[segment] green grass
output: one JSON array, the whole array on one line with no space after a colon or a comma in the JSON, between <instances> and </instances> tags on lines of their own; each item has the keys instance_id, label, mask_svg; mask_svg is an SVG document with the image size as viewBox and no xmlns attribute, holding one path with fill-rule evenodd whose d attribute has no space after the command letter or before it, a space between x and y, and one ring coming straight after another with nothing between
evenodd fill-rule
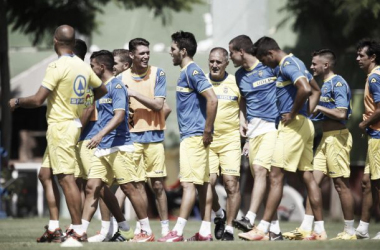
<instances>
[{"instance_id":1,"label":"green grass","mask_svg":"<svg viewBox=\"0 0 380 250\"><path fill-rule=\"evenodd\" d=\"M250 248L263 250L276 249L292 250L297 249L306 249L310 250L317 249L378 249L380 241L370 240L362 241L336 241L314 242L289 241L275 242L248 242L237 239L237 231L235 231L235 242L222 242L218 241L210 242L173 243L171 244L154 242L156 243L85 243L83 249L105 249L109 250L129 248L134 249L174 250L195 249L195 248L202 249L218 250L225 249L246 249ZM26 249L30 250L35 249L60 249L60 244L50 244L36 243L36 238L43 234L43 226L48 222L48 218L29 218L27 219L6 219L0 220L0 250ZM326 221L325 225L327 232L330 237L334 236L342 230L342 223ZM191 220L188 223L185 229L185 236L189 237L199 230L200 222ZM281 222L281 228L283 232L292 230L300 223ZM90 236L100 229L100 222L97 220L93 220L88 231ZM157 239L160 233L160 225L158 221L151 221L151 225ZM370 228L372 238L376 232L380 231L380 224L371 223ZM61 220L62 227L69 224L69 220ZM174 226L175 222L171 220L170 224L171 228Z\"/></svg>"}]
</instances>

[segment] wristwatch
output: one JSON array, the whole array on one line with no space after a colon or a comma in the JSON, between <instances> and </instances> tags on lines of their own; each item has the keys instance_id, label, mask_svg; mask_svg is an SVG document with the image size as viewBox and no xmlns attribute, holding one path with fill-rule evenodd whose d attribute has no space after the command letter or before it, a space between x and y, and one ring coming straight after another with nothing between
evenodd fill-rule
<instances>
[{"instance_id":1,"label":"wristwatch","mask_svg":"<svg viewBox=\"0 0 380 250\"><path fill-rule=\"evenodd\" d=\"M18 98L16 99L15 100L15 107L19 107L19 98Z\"/></svg>"}]
</instances>

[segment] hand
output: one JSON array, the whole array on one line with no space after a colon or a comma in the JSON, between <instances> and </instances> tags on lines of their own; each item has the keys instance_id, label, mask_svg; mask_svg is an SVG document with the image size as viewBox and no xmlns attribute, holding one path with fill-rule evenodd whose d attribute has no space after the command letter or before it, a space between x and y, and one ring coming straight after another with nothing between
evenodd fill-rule
<instances>
[{"instance_id":1,"label":"hand","mask_svg":"<svg viewBox=\"0 0 380 250\"><path fill-rule=\"evenodd\" d=\"M15 104L16 98L12 98L14 99L10 99L9 104L10 109L12 112L17 108Z\"/></svg>"},{"instance_id":2,"label":"hand","mask_svg":"<svg viewBox=\"0 0 380 250\"><path fill-rule=\"evenodd\" d=\"M318 115L319 112L320 114L320 105L317 105L314 110L312 114L312 117L314 117Z\"/></svg>"},{"instance_id":3,"label":"hand","mask_svg":"<svg viewBox=\"0 0 380 250\"><path fill-rule=\"evenodd\" d=\"M367 126L365 122L366 121L362 121L359 125L359 128L364 131L365 131Z\"/></svg>"},{"instance_id":4,"label":"hand","mask_svg":"<svg viewBox=\"0 0 380 250\"><path fill-rule=\"evenodd\" d=\"M246 134L248 127L246 123L242 123L244 124L240 124L240 134L242 137L246 137Z\"/></svg>"},{"instance_id":5,"label":"hand","mask_svg":"<svg viewBox=\"0 0 380 250\"><path fill-rule=\"evenodd\" d=\"M242 150L242 155L247 156L245 157L249 157L249 143L247 140Z\"/></svg>"},{"instance_id":6,"label":"hand","mask_svg":"<svg viewBox=\"0 0 380 250\"><path fill-rule=\"evenodd\" d=\"M208 132L204 131L203 136L203 143L205 147L206 147L211 144L212 140L213 142L213 137L211 132Z\"/></svg>"},{"instance_id":7,"label":"hand","mask_svg":"<svg viewBox=\"0 0 380 250\"><path fill-rule=\"evenodd\" d=\"M127 90L129 98L130 97L135 97L137 93L137 92L129 88Z\"/></svg>"},{"instance_id":8,"label":"hand","mask_svg":"<svg viewBox=\"0 0 380 250\"><path fill-rule=\"evenodd\" d=\"M89 143L87 144L87 148L91 149L95 148L99 145L101 141L103 136L102 136L99 134L96 135L92 138L91 139Z\"/></svg>"},{"instance_id":9,"label":"hand","mask_svg":"<svg viewBox=\"0 0 380 250\"><path fill-rule=\"evenodd\" d=\"M290 114L292 113L284 113L286 114L282 114L281 117L281 122L282 122L284 126L286 126L295 118Z\"/></svg>"}]
</instances>

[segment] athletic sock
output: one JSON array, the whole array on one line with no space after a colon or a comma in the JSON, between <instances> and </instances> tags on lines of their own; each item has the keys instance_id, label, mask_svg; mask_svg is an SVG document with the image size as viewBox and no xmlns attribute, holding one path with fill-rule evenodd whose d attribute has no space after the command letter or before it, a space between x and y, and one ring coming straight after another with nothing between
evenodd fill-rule
<instances>
[{"instance_id":1,"label":"athletic sock","mask_svg":"<svg viewBox=\"0 0 380 250\"><path fill-rule=\"evenodd\" d=\"M136 227L134 233L136 235L141 233L141 226L140 221L137 220L136 223Z\"/></svg>"},{"instance_id":2,"label":"athletic sock","mask_svg":"<svg viewBox=\"0 0 380 250\"><path fill-rule=\"evenodd\" d=\"M82 224L78 224L80 225L72 225L72 228L76 234L80 235L84 235L82 234L85 233L85 231L82 226ZM88 225L87 226L88 228Z\"/></svg>"},{"instance_id":3,"label":"athletic sock","mask_svg":"<svg viewBox=\"0 0 380 250\"><path fill-rule=\"evenodd\" d=\"M199 232L199 234L205 237L206 237L211 234L211 222L206 221L202 221L201 226Z\"/></svg>"},{"instance_id":4,"label":"athletic sock","mask_svg":"<svg viewBox=\"0 0 380 250\"><path fill-rule=\"evenodd\" d=\"M359 225L356 230L364 234L368 233L369 223L365 222L360 220Z\"/></svg>"},{"instance_id":5,"label":"athletic sock","mask_svg":"<svg viewBox=\"0 0 380 250\"><path fill-rule=\"evenodd\" d=\"M271 221L269 231L275 233L275 234L279 234L281 232L279 222L279 220L274 220L276 221Z\"/></svg>"},{"instance_id":6,"label":"athletic sock","mask_svg":"<svg viewBox=\"0 0 380 250\"><path fill-rule=\"evenodd\" d=\"M110 219L111 224L110 227L109 231L108 233L113 236L118 230L118 224L116 219L114 219L116 218L112 216Z\"/></svg>"},{"instance_id":7,"label":"athletic sock","mask_svg":"<svg viewBox=\"0 0 380 250\"><path fill-rule=\"evenodd\" d=\"M223 208L222 210L221 206L218 211L215 211L215 216L220 218L224 218Z\"/></svg>"},{"instance_id":8,"label":"athletic sock","mask_svg":"<svg viewBox=\"0 0 380 250\"><path fill-rule=\"evenodd\" d=\"M161 234L164 236L166 236L169 232L170 231L169 226L169 220L165 220L160 222L161 224Z\"/></svg>"},{"instance_id":9,"label":"athletic sock","mask_svg":"<svg viewBox=\"0 0 380 250\"><path fill-rule=\"evenodd\" d=\"M184 227L186 226L187 220L183 218L179 217L178 218L175 226L172 230L177 232L177 235L182 236L183 234Z\"/></svg>"},{"instance_id":10,"label":"athletic sock","mask_svg":"<svg viewBox=\"0 0 380 250\"><path fill-rule=\"evenodd\" d=\"M320 234L324 231L325 231L324 225L324 221L315 221L314 224L314 232L318 234Z\"/></svg>"},{"instance_id":11,"label":"athletic sock","mask_svg":"<svg viewBox=\"0 0 380 250\"><path fill-rule=\"evenodd\" d=\"M119 230L126 231L130 230L130 226L128 222L126 221L121 221L123 222L119 222L118 225Z\"/></svg>"},{"instance_id":12,"label":"athletic sock","mask_svg":"<svg viewBox=\"0 0 380 250\"><path fill-rule=\"evenodd\" d=\"M107 235L109 232L111 222L109 221L103 221L102 219L101 223L101 227L100 234L106 236L107 236Z\"/></svg>"},{"instance_id":13,"label":"athletic sock","mask_svg":"<svg viewBox=\"0 0 380 250\"><path fill-rule=\"evenodd\" d=\"M254 225L255 217L256 219L256 213L254 213L250 211L248 211L246 215L246 218L248 218L250 222L251 225Z\"/></svg>"},{"instance_id":14,"label":"athletic sock","mask_svg":"<svg viewBox=\"0 0 380 250\"><path fill-rule=\"evenodd\" d=\"M56 230L55 229L59 228L59 221L57 220L49 220L48 229L48 230L52 232Z\"/></svg>"},{"instance_id":15,"label":"athletic sock","mask_svg":"<svg viewBox=\"0 0 380 250\"><path fill-rule=\"evenodd\" d=\"M89 226L90 222L86 220L82 219L81 222L82 220L82 228L83 232L87 232L87 230ZM82 233L78 233L74 228L73 226L74 231L78 234L81 235L82 235Z\"/></svg>"},{"instance_id":16,"label":"athletic sock","mask_svg":"<svg viewBox=\"0 0 380 250\"><path fill-rule=\"evenodd\" d=\"M232 234L233 236L234 232L234 228L232 226L226 225L225 230L225 232L228 232Z\"/></svg>"},{"instance_id":17,"label":"athletic sock","mask_svg":"<svg viewBox=\"0 0 380 250\"><path fill-rule=\"evenodd\" d=\"M354 221L355 220L344 220L345 225L344 230L344 231L350 235L354 235L355 234Z\"/></svg>"},{"instance_id":18,"label":"athletic sock","mask_svg":"<svg viewBox=\"0 0 380 250\"><path fill-rule=\"evenodd\" d=\"M141 230L146 232L147 235L152 235L152 231L150 226L149 219L147 216L146 218L145 218L141 220L140 221L141 226Z\"/></svg>"},{"instance_id":19,"label":"athletic sock","mask_svg":"<svg viewBox=\"0 0 380 250\"><path fill-rule=\"evenodd\" d=\"M304 217L304 218L300 227L301 230L306 231L312 231L313 221L314 221L314 217L313 215L309 215L305 214Z\"/></svg>"},{"instance_id":20,"label":"athletic sock","mask_svg":"<svg viewBox=\"0 0 380 250\"><path fill-rule=\"evenodd\" d=\"M263 220L262 219L257 227L257 229L258 229L264 232L264 233L268 233L270 225L270 222L268 222Z\"/></svg>"}]
</instances>

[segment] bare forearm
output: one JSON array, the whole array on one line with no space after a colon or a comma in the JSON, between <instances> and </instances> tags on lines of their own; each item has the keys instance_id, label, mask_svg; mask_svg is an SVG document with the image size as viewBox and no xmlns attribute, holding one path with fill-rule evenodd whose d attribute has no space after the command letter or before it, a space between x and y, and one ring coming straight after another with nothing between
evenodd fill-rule
<instances>
[{"instance_id":1,"label":"bare forearm","mask_svg":"<svg viewBox=\"0 0 380 250\"><path fill-rule=\"evenodd\" d=\"M125 111L124 113L123 111L124 115L120 114L115 114L115 115L107 124L99 133L102 137L103 137L111 132L112 130L116 129L125 118Z\"/></svg>"},{"instance_id":2,"label":"bare forearm","mask_svg":"<svg viewBox=\"0 0 380 250\"><path fill-rule=\"evenodd\" d=\"M306 101L309 96L309 92L305 91L302 89L298 89L296 96L291 112L290 112L292 117L296 116L302 108Z\"/></svg>"},{"instance_id":3,"label":"bare forearm","mask_svg":"<svg viewBox=\"0 0 380 250\"><path fill-rule=\"evenodd\" d=\"M331 109L321 106L316 107L318 108L319 112L323 113L325 115L331 119L336 120L344 120L346 119L347 111L346 109L340 109L334 108L336 109Z\"/></svg>"},{"instance_id":4,"label":"bare forearm","mask_svg":"<svg viewBox=\"0 0 380 250\"><path fill-rule=\"evenodd\" d=\"M19 102L18 106L24 108L35 108L40 107L43 103L43 101L36 98L35 94L34 96L31 96L23 98L19 98Z\"/></svg>"},{"instance_id":5,"label":"bare forearm","mask_svg":"<svg viewBox=\"0 0 380 250\"><path fill-rule=\"evenodd\" d=\"M216 98L215 100L211 100L207 101L207 105L206 114L207 115L205 127L205 131L207 132L211 132L212 130L216 115L217 111L217 107L218 103Z\"/></svg>"},{"instance_id":6,"label":"bare forearm","mask_svg":"<svg viewBox=\"0 0 380 250\"><path fill-rule=\"evenodd\" d=\"M136 92L136 94L132 97L134 98L148 108L153 110L156 111L160 111L163 107L164 103L164 99L162 98L156 98L152 99L141 94Z\"/></svg>"},{"instance_id":7,"label":"bare forearm","mask_svg":"<svg viewBox=\"0 0 380 250\"><path fill-rule=\"evenodd\" d=\"M380 121L380 109L376 109L372 115L368 117L365 121L362 122L365 127L367 127L376 123Z\"/></svg>"}]
</instances>

